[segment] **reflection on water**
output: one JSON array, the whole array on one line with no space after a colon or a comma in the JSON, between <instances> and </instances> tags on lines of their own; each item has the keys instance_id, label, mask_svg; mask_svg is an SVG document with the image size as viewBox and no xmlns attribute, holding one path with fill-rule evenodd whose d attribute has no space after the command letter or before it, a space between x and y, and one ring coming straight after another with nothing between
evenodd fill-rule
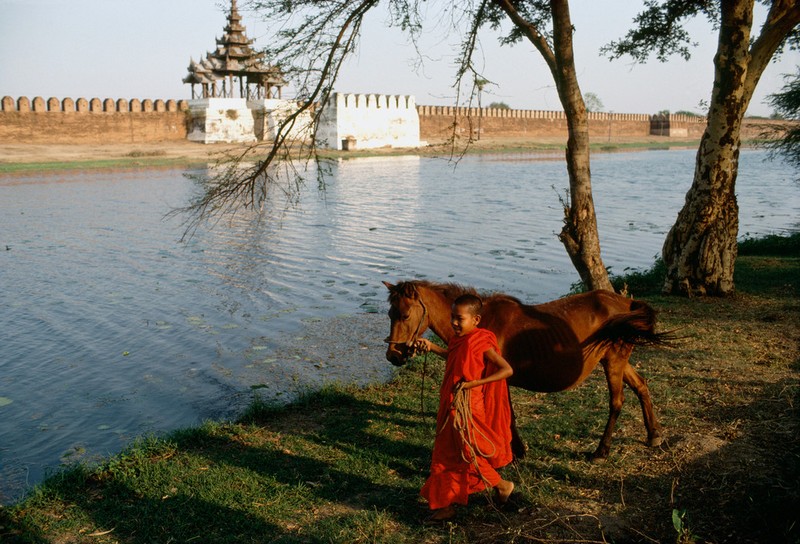
<instances>
[{"instance_id":1,"label":"reflection on water","mask_svg":"<svg viewBox=\"0 0 800 544\"><path fill-rule=\"evenodd\" d=\"M137 435L196 424L203 419L232 417L255 395L288 400L299 392L331 381L366 383L391 377L392 367L384 360L382 339L388 332L383 280L418 278L458 282L489 290L501 290L535 303L563 295L578 278L555 235L561 228L560 196L568 184L563 160L529 161L522 157L481 156L464 158L455 168L445 160L397 157L348 160L336 163L324 193L306 189L300 205L284 210L282 200L265 222L245 215L200 232L181 245L181 218L164 219L165 212L184 205L196 189L179 171L69 172L45 176L0 178L0 250L0 308L0 502L14 501L50 467L116 452ZM681 205L692 175L694 151L604 154L592 158L593 185L605 262L615 270L649 267ZM800 188L791 181L793 172L781 163L763 163L763 152L744 151L738 185L743 236L799 229Z\"/></svg>"}]
</instances>

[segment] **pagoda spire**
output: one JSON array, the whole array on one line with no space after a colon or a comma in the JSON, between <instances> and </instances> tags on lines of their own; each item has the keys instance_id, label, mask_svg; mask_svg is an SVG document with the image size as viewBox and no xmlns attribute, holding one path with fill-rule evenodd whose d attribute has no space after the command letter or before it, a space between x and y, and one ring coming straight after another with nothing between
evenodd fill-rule
<instances>
[{"instance_id":1,"label":"pagoda spire","mask_svg":"<svg viewBox=\"0 0 800 544\"><path fill-rule=\"evenodd\" d=\"M236 0L231 0L231 5L222 37L216 39L216 50L206 55L206 59L200 63L190 63L188 76L183 79L184 83L191 84L194 97L194 84L203 84L203 97L217 96L217 81L221 82L221 97L234 97L234 79L238 79L239 94L243 98L267 98L280 97L281 89L285 82L278 68L268 65L264 61L264 53L255 50L251 47L255 41L247 37L245 28L242 24Z\"/></svg>"}]
</instances>

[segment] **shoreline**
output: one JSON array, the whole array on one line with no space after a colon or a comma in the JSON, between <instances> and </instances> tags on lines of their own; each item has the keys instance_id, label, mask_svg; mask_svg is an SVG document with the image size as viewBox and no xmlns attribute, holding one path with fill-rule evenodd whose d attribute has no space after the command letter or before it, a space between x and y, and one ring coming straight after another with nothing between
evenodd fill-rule
<instances>
[{"instance_id":1,"label":"shoreline","mask_svg":"<svg viewBox=\"0 0 800 544\"><path fill-rule=\"evenodd\" d=\"M420 400L425 381L419 366L436 383L444 369L441 359L409 364L388 384L359 387L330 386L283 407L257 399L236 422L212 421L159 436L146 437L94 466L78 463L63 466L19 501L0 507L0 538L14 542L89 542L98 543L196 540L198 534L213 542L260 541L267 530L279 541L351 542L353 535L384 535L383 541L409 542L500 541L512 531L540 541L674 541L676 517L691 513L691 529L711 541L759 537L780 542L797 536L796 520L780 507L797 499L797 440L780 440L797 436L797 361L792 355L798 296L796 238L781 249L768 239L752 244L737 267L737 296L717 299L669 297L644 291L639 298L658 308L662 331L681 327L682 337L669 348L636 348L636 361L647 375L667 441L658 448L646 448L633 404L617 427L610 461L592 465L584 460L603 422L606 397L605 379L595 370L584 385L558 397L513 389L518 424L529 453L509 473L518 484L512 508L495 513L476 495L446 527L420 524L427 511L416 499L427 472L434 424ZM428 393L429 411L436 393Z\"/></svg>"},{"instance_id":2,"label":"shoreline","mask_svg":"<svg viewBox=\"0 0 800 544\"><path fill-rule=\"evenodd\" d=\"M232 155L239 155L245 152L254 156L264 156L269 148L269 141L253 144L206 144L182 140L156 143L98 144L0 144L0 176L67 169L178 167L213 163ZM566 142L562 139L508 138L484 138L469 145L464 154L554 153L563 151ZM448 144L440 142L417 148L382 148L348 151L320 150L320 156L326 158L347 158L406 155L459 157L467 142L458 143L455 148ZM685 139L653 136L648 138L615 139L610 141L601 138L591 143L591 152L613 152L649 149L663 149L696 148L699 142L695 139Z\"/></svg>"}]
</instances>

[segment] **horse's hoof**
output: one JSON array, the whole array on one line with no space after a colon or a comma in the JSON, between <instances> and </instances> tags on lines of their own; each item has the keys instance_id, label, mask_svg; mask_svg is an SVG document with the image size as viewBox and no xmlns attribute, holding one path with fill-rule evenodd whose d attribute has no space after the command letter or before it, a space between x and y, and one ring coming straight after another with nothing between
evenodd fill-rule
<instances>
[{"instance_id":1,"label":"horse's hoof","mask_svg":"<svg viewBox=\"0 0 800 544\"><path fill-rule=\"evenodd\" d=\"M528 450L528 444L521 441L517 441L512 438L511 449L514 460L520 460L525 458Z\"/></svg>"},{"instance_id":2,"label":"horse's hoof","mask_svg":"<svg viewBox=\"0 0 800 544\"><path fill-rule=\"evenodd\" d=\"M661 436L657 436L657 437L650 438L646 444L650 447L657 447L661 445L663 441L662 437Z\"/></svg>"},{"instance_id":3,"label":"horse's hoof","mask_svg":"<svg viewBox=\"0 0 800 544\"><path fill-rule=\"evenodd\" d=\"M588 461L593 464L599 464L604 463L607 459L607 454L597 453L599 452L595 452L588 455Z\"/></svg>"}]
</instances>

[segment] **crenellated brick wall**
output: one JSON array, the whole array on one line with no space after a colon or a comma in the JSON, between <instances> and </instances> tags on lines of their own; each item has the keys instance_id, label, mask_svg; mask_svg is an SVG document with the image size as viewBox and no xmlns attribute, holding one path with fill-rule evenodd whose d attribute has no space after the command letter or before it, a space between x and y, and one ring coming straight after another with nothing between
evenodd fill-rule
<instances>
[{"instance_id":1,"label":"crenellated brick wall","mask_svg":"<svg viewBox=\"0 0 800 544\"><path fill-rule=\"evenodd\" d=\"M35 97L31 100L23 96L16 100L7 96L2 98L0 116L0 143L65 144L140 143L185 140L187 135L186 116L188 101L184 100L120 99L116 100L93 98L64 99Z\"/></svg>"},{"instance_id":2,"label":"crenellated brick wall","mask_svg":"<svg viewBox=\"0 0 800 544\"><path fill-rule=\"evenodd\" d=\"M139 143L186 140L188 131L188 100L118 99L50 98L2 97L0 113L0 143L65 144ZM449 139L455 122L458 136L477 135L479 127L482 138L567 138L566 114L559 111L448 107L418 105L420 139L431 143ZM653 116L645 114L589 113L589 134L595 138L617 139L656 136L699 139L705 128L706 118L681 115ZM742 139L758 138L769 126L780 122L765 120L745 119L742 131Z\"/></svg>"},{"instance_id":3,"label":"crenellated brick wall","mask_svg":"<svg viewBox=\"0 0 800 544\"><path fill-rule=\"evenodd\" d=\"M456 123L456 134L466 137L471 131L474 138L480 129L481 137L536 138L567 137L567 121L564 112L559 111L453 107L427 106L419 106L421 139L435 141L445 139L452 135L454 123ZM651 116L645 114L589 113L589 126L591 135L617 137L645 137L650 135L650 124Z\"/></svg>"}]
</instances>

